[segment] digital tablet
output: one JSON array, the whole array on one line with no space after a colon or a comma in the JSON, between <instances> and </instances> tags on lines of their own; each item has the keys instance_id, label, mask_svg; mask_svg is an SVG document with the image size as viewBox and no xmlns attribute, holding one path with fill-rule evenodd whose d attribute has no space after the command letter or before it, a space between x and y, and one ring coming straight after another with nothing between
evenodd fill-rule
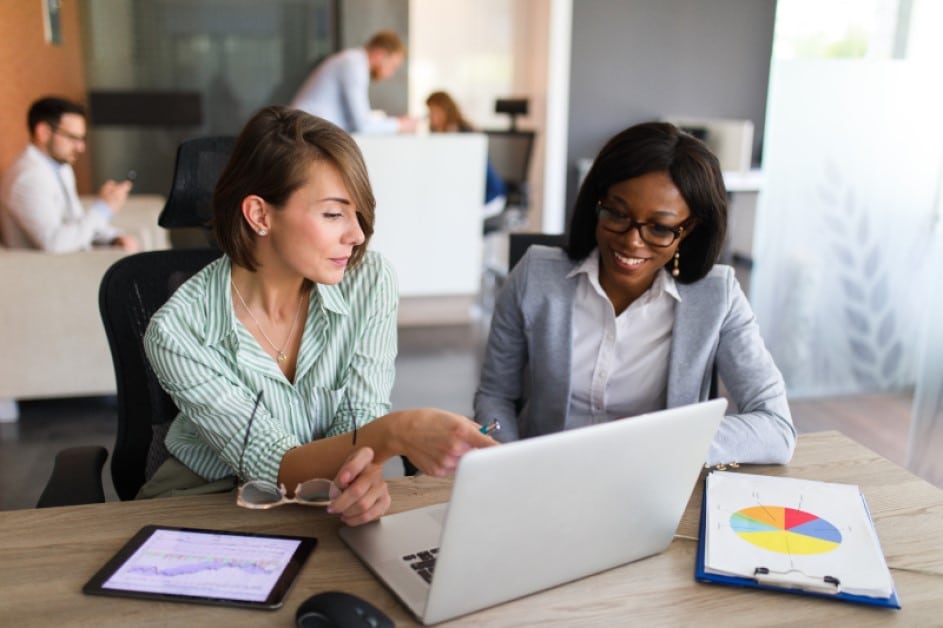
<instances>
[{"instance_id":1,"label":"digital tablet","mask_svg":"<svg viewBox=\"0 0 943 628\"><path fill-rule=\"evenodd\" d=\"M148 525L144 527L86 583L82 591L87 594L129 597L269 609L278 609L301 568L316 546L317 538Z\"/></svg>"}]
</instances>

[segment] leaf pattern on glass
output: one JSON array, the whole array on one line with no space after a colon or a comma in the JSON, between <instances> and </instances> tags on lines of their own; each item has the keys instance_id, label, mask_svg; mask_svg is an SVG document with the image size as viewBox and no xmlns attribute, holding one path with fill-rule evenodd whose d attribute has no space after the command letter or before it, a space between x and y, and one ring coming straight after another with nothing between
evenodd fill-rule
<instances>
[{"instance_id":1,"label":"leaf pattern on glass","mask_svg":"<svg viewBox=\"0 0 943 628\"><path fill-rule=\"evenodd\" d=\"M836 272L844 304L841 315L843 324L839 326L853 363L848 369L859 386L869 390L880 390L887 387L886 382L895 382L900 371L904 348L890 296L890 289L887 278L888 264L879 237L871 222L871 215L859 201L853 189L845 184L840 165L833 160L827 160L823 168L824 182L816 188L822 207L822 222L830 237L830 246L826 254L832 258L829 267ZM836 362L826 357L825 364L835 368Z\"/></svg>"},{"instance_id":2,"label":"leaf pattern on glass","mask_svg":"<svg viewBox=\"0 0 943 628\"><path fill-rule=\"evenodd\" d=\"M849 325L861 334L863 335L867 334L869 327L869 322L867 317L863 310L850 307L846 307L845 310L846 319Z\"/></svg>"},{"instance_id":3,"label":"leaf pattern on glass","mask_svg":"<svg viewBox=\"0 0 943 628\"><path fill-rule=\"evenodd\" d=\"M899 370L901 360L903 353L903 346L900 340L894 342L884 359L881 370L882 374L885 378L890 378Z\"/></svg>"},{"instance_id":4,"label":"leaf pattern on glass","mask_svg":"<svg viewBox=\"0 0 943 628\"><path fill-rule=\"evenodd\" d=\"M856 303L864 304L865 298L864 286L859 283L860 278L848 278L846 276L841 279L842 286L848 299Z\"/></svg>"},{"instance_id":5,"label":"leaf pattern on glass","mask_svg":"<svg viewBox=\"0 0 943 628\"><path fill-rule=\"evenodd\" d=\"M877 245L875 245L868 254L864 263L864 271L866 275L873 275L875 274L880 263L880 251Z\"/></svg>"},{"instance_id":6,"label":"leaf pattern on glass","mask_svg":"<svg viewBox=\"0 0 943 628\"><path fill-rule=\"evenodd\" d=\"M877 338L878 342L882 344L893 344L894 320L893 312L888 311L878 325Z\"/></svg>"}]
</instances>

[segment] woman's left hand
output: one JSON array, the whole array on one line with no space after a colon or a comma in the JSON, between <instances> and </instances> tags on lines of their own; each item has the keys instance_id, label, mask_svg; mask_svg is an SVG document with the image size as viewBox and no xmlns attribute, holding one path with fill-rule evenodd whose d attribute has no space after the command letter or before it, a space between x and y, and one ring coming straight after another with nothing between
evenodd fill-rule
<instances>
[{"instance_id":1,"label":"woman's left hand","mask_svg":"<svg viewBox=\"0 0 943 628\"><path fill-rule=\"evenodd\" d=\"M370 447L360 447L350 454L341 467L334 481L335 485L341 490L341 494L330 503L327 512L340 514L342 522L350 526L356 526L377 519L387 511L391 504L388 487L382 475L382 466L373 462L374 452Z\"/></svg>"}]
</instances>

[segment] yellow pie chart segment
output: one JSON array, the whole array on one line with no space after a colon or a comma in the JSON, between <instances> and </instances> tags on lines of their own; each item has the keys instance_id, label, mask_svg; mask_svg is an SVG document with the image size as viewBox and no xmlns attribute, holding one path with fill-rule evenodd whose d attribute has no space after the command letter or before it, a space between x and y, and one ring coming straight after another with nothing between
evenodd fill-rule
<instances>
[{"instance_id":1,"label":"yellow pie chart segment","mask_svg":"<svg viewBox=\"0 0 943 628\"><path fill-rule=\"evenodd\" d=\"M827 553L839 547L842 541L842 535L834 525L812 513L782 506L762 505L739 510L730 517L731 528L739 537L756 546L772 552L796 555L807 555Z\"/></svg>"}]
</instances>

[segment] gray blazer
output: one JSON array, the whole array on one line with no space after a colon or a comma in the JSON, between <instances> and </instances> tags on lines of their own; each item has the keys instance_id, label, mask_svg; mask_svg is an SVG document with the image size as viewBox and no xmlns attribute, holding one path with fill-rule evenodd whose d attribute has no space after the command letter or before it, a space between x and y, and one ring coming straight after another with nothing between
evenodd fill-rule
<instances>
[{"instance_id":1,"label":"gray blazer","mask_svg":"<svg viewBox=\"0 0 943 628\"><path fill-rule=\"evenodd\" d=\"M716 265L705 278L691 284L677 284L681 300L677 305L671 345L667 389L667 407L676 407L708 399L712 365L716 362L718 373L735 405L722 422L705 461L711 465L731 462L784 464L792 458L796 434L788 407L784 382L762 340L756 320L731 267ZM573 303L578 278L566 278L576 265L561 249L533 245L511 273L497 300L475 402L476 421L484 424L497 417L503 425L497 439L507 441L563 430L570 407Z\"/></svg>"}]
</instances>

